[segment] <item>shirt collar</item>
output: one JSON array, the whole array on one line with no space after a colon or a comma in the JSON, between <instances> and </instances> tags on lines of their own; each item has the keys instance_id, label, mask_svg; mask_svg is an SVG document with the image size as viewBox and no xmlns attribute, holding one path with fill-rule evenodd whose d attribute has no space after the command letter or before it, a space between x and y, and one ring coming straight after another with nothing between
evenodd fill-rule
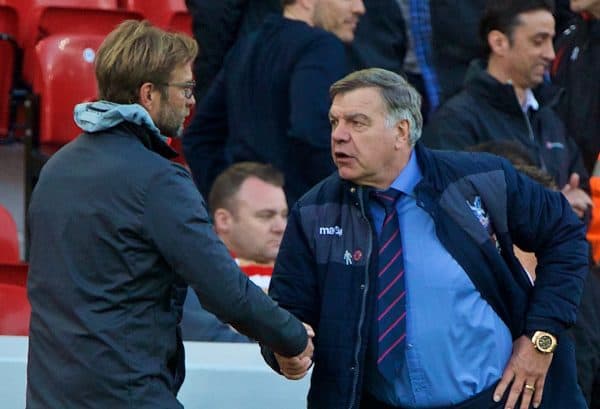
<instances>
[{"instance_id":1,"label":"shirt collar","mask_svg":"<svg viewBox=\"0 0 600 409\"><path fill-rule=\"evenodd\" d=\"M397 177L392 183L390 187L409 195L412 195L415 187L419 182L422 178L422 173L417 160L414 150L412 150L408 161L406 165L401 172Z\"/></svg>"},{"instance_id":2,"label":"shirt collar","mask_svg":"<svg viewBox=\"0 0 600 409\"><path fill-rule=\"evenodd\" d=\"M531 89L527 88L525 92L525 101L522 107L523 112L527 112L529 108L530 108L536 111L539 109L539 103L535 97L535 96Z\"/></svg>"}]
</instances>

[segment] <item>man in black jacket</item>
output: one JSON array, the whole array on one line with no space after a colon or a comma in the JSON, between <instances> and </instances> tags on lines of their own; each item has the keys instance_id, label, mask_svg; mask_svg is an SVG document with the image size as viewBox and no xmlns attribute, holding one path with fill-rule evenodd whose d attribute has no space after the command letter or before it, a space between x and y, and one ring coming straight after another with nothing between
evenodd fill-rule
<instances>
[{"instance_id":1,"label":"man in black jacket","mask_svg":"<svg viewBox=\"0 0 600 409\"><path fill-rule=\"evenodd\" d=\"M96 56L96 73L101 101L76 106L74 119L85 132L54 155L43 168L30 204L31 258L27 292L32 306L27 378L27 409L98 408L145 408L182 409L175 396L184 377L183 348L178 324L187 284L195 290L204 307L249 336L266 343L289 357L305 352L300 361L309 366L312 345L301 322L280 308L243 274L213 230L202 199L185 169L169 160L175 153L166 143L164 135L177 135L194 101L191 65L198 46L186 35L167 33L141 21L124 21L102 44Z\"/></svg>"},{"instance_id":2,"label":"man in black jacket","mask_svg":"<svg viewBox=\"0 0 600 409\"><path fill-rule=\"evenodd\" d=\"M553 109L558 104L559 94L556 89L543 84L546 72L555 56L552 42L555 24L552 13L554 9L551 0L490 0L481 21L480 34L486 45L488 58L487 65L482 61L475 60L471 65L462 91L442 106L425 129L423 142L430 147L444 149L463 149L473 145L491 140L508 139L516 140L526 147L538 165L553 176L577 214L582 217L591 204L591 198L580 188L587 186L588 174L583 165L580 153L573 139L569 137L564 124Z\"/></svg>"},{"instance_id":3,"label":"man in black jacket","mask_svg":"<svg viewBox=\"0 0 600 409\"><path fill-rule=\"evenodd\" d=\"M202 51L196 60L194 66L194 75L196 79L196 98L199 102L207 91L222 66L225 56L236 40L259 28L268 14L282 12L282 0L221 0L217 1L195 0L186 0L186 4L191 15L194 35ZM366 12L357 25L354 41L346 46L350 71L370 67L380 67L399 73L403 72L404 58L408 44L403 16L397 0L364 0Z\"/></svg>"},{"instance_id":4,"label":"man in black jacket","mask_svg":"<svg viewBox=\"0 0 600 409\"><path fill-rule=\"evenodd\" d=\"M269 15L259 29L239 40L227 55L223 67L203 100L198 105L193 119L186 131L183 140L185 156L200 192L207 195L216 176L231 164L244 161L253 161L271 164L285 173L287 204L291 204L311 187L335 170L329 154L329 124L327 118L328 99L327 90L332 83L348 72L344 44L352 41L359 18L365 11L362 0L285 0L283 15Z\"/></svg>"},{"instance_id":5,"label":"man in black jacket","mask_svg":"<svg viewBox=\"0 0 600 409\"><path fill-rule=\"evenodd\" d=\"M195 95L197 100L201 99L205 94L221 68L225 56L238 37L245 35L260 26L268 13L281 12L280 0L220 0L216 1L196 0L186 0L186 5L192 18L192 27L194 35L201 51L194 64L194 76L196 80L196 86Z\"/></svg>"}]
</instances>

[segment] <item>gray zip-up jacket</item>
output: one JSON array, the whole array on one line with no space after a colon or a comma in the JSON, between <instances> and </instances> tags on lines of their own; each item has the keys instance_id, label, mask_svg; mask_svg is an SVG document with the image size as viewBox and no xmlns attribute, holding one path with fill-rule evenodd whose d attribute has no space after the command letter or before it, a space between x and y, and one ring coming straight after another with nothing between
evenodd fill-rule
<instances>
[{"instance_id":1,"label":"gray zip-up jacket","mask_svg":"<svg viewBox=\"0 0 600 409\"><path fill-rule=\"evenodd\" d=\"M77 108L76 120L88 130L51 157L43 168L30 205L31 251L28 293L32 307L28 362L27 409L105 408L182 408L175 395L183 376L182 344L177 331L182 299L178 295L186 282L195 290L204 307L245 334L270 345L280 353L290 356L303 352L307 341L306 331L298 320L280 308L241 272L210 225L204 203L186 169L164 158L173 154L142 107L96 103Z\"/></svg>"}]
</instances>

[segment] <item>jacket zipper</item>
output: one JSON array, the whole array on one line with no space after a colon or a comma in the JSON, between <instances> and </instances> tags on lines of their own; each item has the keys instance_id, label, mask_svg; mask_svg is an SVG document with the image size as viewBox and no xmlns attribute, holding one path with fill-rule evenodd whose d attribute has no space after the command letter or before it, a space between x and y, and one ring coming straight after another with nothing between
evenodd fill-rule
<instances>
[{"instance_id":1,"label":"jacket zipper","mask_svg":"<svg viewBox=\"0 0 600 409\"><path fill-rule=\"evenodd\" d=\"M362 198L362 188L358 188L357 196L359 201L357 204L360 209L361 215L367 226L369 231L368 238L368 243L366 255L367 257L365 265L365 287L363 292L361 310L357 328L358 334L358 338L355 351L354 364L354 375L349 409L354 407L357 395L357 391L359 372L359 357L362 339L361 332L365 316L367 294L369 289L369 272L372 249L373 244L372 239L373 235L372 228L365 213L364 204Z\"/></svg>"},{"instance_id":2,"label":"jacket zipper","mask_svg":"<svg viewBox=\"0 0 600 409\"><path fill-rule=\"evenodd\" d=\"M535 142L535 135L532 128L531 123L527 114L527 112L525 112L520 108L521 104L515 90L514 94L518 105L526 124L529 137L531 142ZM541 165L541 169L547 170L543 156L540 150L539 145L537 148L537 155L539 159Z\"/></svg>"}]
</instances>

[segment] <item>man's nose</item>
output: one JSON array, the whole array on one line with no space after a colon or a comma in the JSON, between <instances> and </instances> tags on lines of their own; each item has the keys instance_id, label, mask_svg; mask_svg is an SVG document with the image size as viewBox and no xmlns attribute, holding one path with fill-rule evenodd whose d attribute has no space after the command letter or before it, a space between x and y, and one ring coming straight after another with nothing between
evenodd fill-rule
<instances>
[{"instance_id":1,"label":"man's nose","mask_svg":"<svg viewBox=\"0 0 600 409\"><path fill-rule=\"evenodd\" d=\"M273 231L280 233L284 232L285 229L287 224L287 217L283 216L276 216L274 220L272 227Z\"/></svg>"},{"instance_id":2,"label":"man's nose","mask_svg":"<svg viewBox=\"0 0 600 409\"><path fill-rule=\"evenodd\" d=\"M352 11L354 14L361 15L365 14L366 10L364 5L363 0L354 0L352 6Z\"/></svg>"},{"instance_id":3,"label":"man's nose","mask_svg":"<svg viewBox=\"0 0 600 409\"><path fill-rule=\"evenodd\" d=\"M543 53L544 51L543 57L549 61L553 61L555 58L555 51L552 42L548 42L544 48Z\"/></svg>"},{"instance_id":4,"label":"man's nose","mask_svg":"<svg viewBox=\"0 0 600 409\"><path fill-rule=\"evenodd\" d=\"M336 142L340 142L347 141L349 138L349 133L346 127L340 124L339 124L334 128L333 128L331 133L332 139L332 140Z\"/></svg>"}]
</instances>

